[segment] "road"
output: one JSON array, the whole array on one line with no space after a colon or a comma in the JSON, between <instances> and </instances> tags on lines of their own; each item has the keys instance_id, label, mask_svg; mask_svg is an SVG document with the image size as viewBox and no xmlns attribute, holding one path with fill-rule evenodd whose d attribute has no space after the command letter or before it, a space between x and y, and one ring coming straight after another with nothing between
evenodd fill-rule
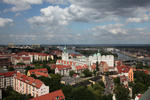
<instances>
[{"instance_id":1,"label":"road","mask_svg":"<svg viewBox=\"0 0 150 100\"><path fill-rule=\"evenodd\" d=\"M106 82L104 95L105 94L106 95L114 93L113 92L114 84L112 79L107 76L105 78Z\"/></svg>"}]
</instances>

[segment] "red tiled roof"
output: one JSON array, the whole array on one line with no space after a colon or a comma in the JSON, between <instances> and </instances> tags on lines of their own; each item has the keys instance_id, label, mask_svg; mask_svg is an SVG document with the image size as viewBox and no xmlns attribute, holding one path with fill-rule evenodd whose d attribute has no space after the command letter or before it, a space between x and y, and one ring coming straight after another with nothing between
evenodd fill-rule
<instances>
[{"instance_id":1,"label":"red tiled roof","mask_svg":"<svg viewBox=\"0 0 150 100\"><path fill-rule=\"evenodd\" d=\"M30 60L30 57L22 57L23 60Z\"/></svg>"},{"instance_id":2,"label":"red tiled roof","mask_svg":"<svg viewBox=\"0 0 150 100\"><path fill-rule=\"evenodd\" d=\"M33 74L43 76L45 77L48 77L48 73L36 72Z\"/></svg>"},{"instance_id":3,"label":"red tiled roof","mask_svg":"<svg viewBox=\"0 0 150 100\"><path fill-rule=\"evenodd\" d=\"M10 71L12 72L0 73L0 76L11 77L15 74L16 74L16 71Z\"/></svg>"},{"instance_id":4,"label":"red tiled roof","mask_svg":"<svg viewBox=\"0 0 150 100\"><path fill-rule=\"evenodd\" d=\"M127 81L127 79L125 75L121 76L120 77L120 81L122 82Z\"/></svg>"},{"instance_id":5,"label":"red tiled roof","mask_svg":"<svg viewBox=\"0 0 150 100\"><path fill-rule=\"evenodd\" d=\"M142 97L142 94L138 94L137 97L140 98Z\"/></svg>"},{"instance_id":6,"label":"red tiled roof","mask_svg":"<svg viewBox=\"0 0 150 100\"><path fill-rule=\"evenodd\" d=\"M87 69L89 67L86 65L81 66L83 65L81 65L80 65L76 66L77 71L78 70Z\"/></svg>"},{"instance_id":7,"label":"red tiled roof","mask_svg":"<svg viewBox=\"0 0 150 100\"><path fill-rule=\"evenodd\" d=\"M15 59L20 60L22 58L20 57L14 57Z\"/></svg>"},{"instance_id":8,"label":"red tiled roof","mask_svg":"<svg viewBox=\"0 0 150 100\"><path fill-rule=\"evenodd\" d=\"M56 65L54 64L53 65L52 64L50 68L52 69L55 69L56 67Z\"/></svg>"},{"instance_id":9,"label":"red tiled roof","mask_svg":"<svg viewBox=\"0 0 150 100\"><path fill-rule=\"evenodd\" d=\"M14 77L17 79L21 81L31 85L35 87L40 88L42 86L43 82L37 79L35 79L31 77L29 77L25 75L20 73L21 72L17 72L16 76Z\"/></svg>"},{"instance_id":10,"label":"red tiled roof","mask_svg":"<svg viewBox=\"0 0 150 100\"><path fill-rule=\"evenodd\" d=\"M69 65L56 65L56 68L58 68L58 70L69 69L71 69L71 66Z\"/></svg>"},{"instance_id":11,"label":"red tiled roof","mask_svg":"<svg viewBox=\"0 0 150 100\"><path fill-rule=\"evenodd\" d=\"M64 94L63 94L62 90L59 90L52 92L48 94L40 96L36 98L30 99L31 100L64 100L65 98Z\"/></svg>"},{"instance_id":12,"label":"red tiled roof","mask_svg":"<svg viewBox=\"0 0 150 100\"><path fill-rule=\"evenodd\" d=\"M117 66L118 72L119 73L128 73L130 69L128 66L123 65L121 66Z\"/></svg>"},{"instance_id":13,"label":"red tiled roof","mask_svg":"<svg viewBox=\"0 0 150 100\"><path fill-rule=\"evenodd\" d=\"M38 69L28 70L31 74L35 72L48 72L47 68L40 68L42 69Z\"/></svg>"}]
</instances>

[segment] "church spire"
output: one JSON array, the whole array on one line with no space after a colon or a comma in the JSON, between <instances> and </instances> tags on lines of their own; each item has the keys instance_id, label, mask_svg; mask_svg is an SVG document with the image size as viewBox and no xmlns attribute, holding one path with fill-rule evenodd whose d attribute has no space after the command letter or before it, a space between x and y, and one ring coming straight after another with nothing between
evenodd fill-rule
<instances>
[{"instance_id":1,"label":"church spire","mask_svg":"<svg viewBox=\"0 0 150 100\"><path fill-rule=\"evenodd\" d=\"M67 52L67 48L65 44L64 50L65 54Z\"/></svg>"}]
</instances>

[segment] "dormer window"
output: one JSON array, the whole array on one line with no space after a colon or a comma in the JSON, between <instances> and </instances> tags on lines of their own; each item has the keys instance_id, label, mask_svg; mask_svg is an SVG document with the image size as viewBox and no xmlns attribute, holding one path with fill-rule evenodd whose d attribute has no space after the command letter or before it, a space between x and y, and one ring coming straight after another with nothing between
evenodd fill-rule
<instances>
[{"instance_id":1,"label":"dormer window","mask_svg":"<svg viewBox=\"0 0 150 100\"><path fill-rule=\"evenodd\" d=\"M57 95L56 100L59 100L59 96L58 97Z\"/></svg>"}]
</instances>

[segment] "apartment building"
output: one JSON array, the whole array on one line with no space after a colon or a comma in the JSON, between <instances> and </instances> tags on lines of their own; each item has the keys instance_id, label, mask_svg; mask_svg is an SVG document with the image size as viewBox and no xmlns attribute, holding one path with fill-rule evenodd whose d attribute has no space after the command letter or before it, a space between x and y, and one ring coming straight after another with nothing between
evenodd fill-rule
<instances>
[{"instance_id":1,"label":"apartment building","mask_svg":"<svg viewBox=\"0 0 150 100\"><path fill-rule=\"evenodd\" d=\"M8 88L6 87L11 86L12 88L13 84L13 77L16 73L17 72L13 71L12 72L0 73L0 88Z\"/></svg>"},{"instance_id":2,"label":"apartment building","mask_svg":"<svg viewBox=\"0 0 150 100\"><path fill-rule=\"evenodd\" d=\"M28 94L26 95L31 94L31 96L36 97L44 95L49 93L49 87L47 86L41 81L37 79L35 79L31 77L29 77L19 72L18 71L15 77L14 75L13 84L13 89L19 93L24 94Z\"/></svg>"}]
</instances>

